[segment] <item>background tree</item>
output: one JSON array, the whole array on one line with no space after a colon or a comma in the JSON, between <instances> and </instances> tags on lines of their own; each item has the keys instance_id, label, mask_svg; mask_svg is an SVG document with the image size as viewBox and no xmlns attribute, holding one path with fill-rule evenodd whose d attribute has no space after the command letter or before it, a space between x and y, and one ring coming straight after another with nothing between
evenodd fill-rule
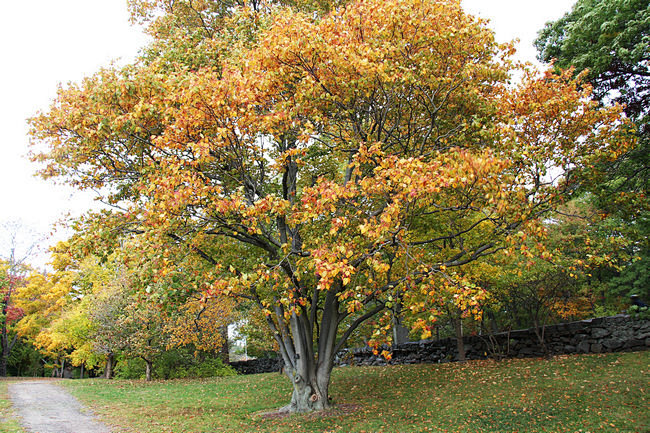
<instances>
[{"instance_id":1,"label":"background tree","mask_svg":"<svg viewBox=\"0 0 650 433\"><path fill-rule=\"evenodd\" d=\"M7 365L10 354L17 340L18 336L14 329L17 321L21 319L24 314L23 310L15 305L15 295L17 290L25 284L25 275L27 271L26 267L11 261L0 260L0 304L1 308L0 317L0 377L6 377L7 373Z\"/></svg>"},{"instance_id":2,"label":"background tree","mask_svg":"<svg viewBox=\"0 0 650 433\"><path fill-rule=\"evenodd\" d=\"M50 148L36 158L48 163L42 174L61 177L80 187L103 188L107 201L123 208L85 222L101 229L85 233L92 240L116 238L117 232L130 234L151 277L152 299L164 304L200 292L205 298L230 296L254 302L264 313L279 348L294 389L288 411L320 410L329 407L329 386L334 357L360 325L381 313L377 322L390 329L392 303L413 290L426 297L444 296L437 288L442 280L456 286L459 303L473 294L456 276L454 269L486 257L509 246L508 237L553 209L600 160L615 157L625 149L620 107L599 108L589 100L591 90L566 75L528 73L520 86L509 86L511 47L498 45L484 23L464 13L458 1L360 1L321 16L276 6L263 10L233 9L228 25L191 49L212 51L226 42L233 46L215 66L184 66L180 58L171 70L164 53L120 70L104 70L80 84L61 90L52 108L32 120L32 135ZM190 284L176 284L173 276L190 276Z\"/></svg>"},{"instance_id":3,"label":"background tree","mask_svg":"<svg viewBox=\"0 0 650 433\"><path fill-rule=\"evenodd\" d=\"M16 293L26 282L26 277L31 271L27 261L38 248L38 241L34 232L19 222L12 221L0 224L0 304L1 308L0 315L0 377L5 377L7 373L7 364L10 353L16 343L18 335L15 331L15 326L25 313L16 303Z\"/></svg>"},{"instance_id":4,"label":"background tree","mask_svg":"<svg viewBox=\"0 0 650 433\"><path fill-rule=\"evenodd\" d=\"M582 191L590 191L597 206L610 216L596 230L608 229L630 240L626 247L627 256L638 258L621 264L621 272L613 273L608 282L612 290L610 297L625 297L632 294L637 294L646 299L650 296L650 282L648 273L650 256L650 204L648 193L650 173L650 6L646 0L578 0L571 11L557 21L548 23L540 33L536 42L540 60L549 62L555 59L555 65L564 68L575 67L576 72L587 71L587 79L593 84L595 96L606 106L616 102L624 104L626 115L635 122L638 138L637 145L604 168L607 176L594 184L585 185Z\"/></svg>"},{"instance_id":5,"label":"background tree","mask_svg":"<svg viewBox=\"0 0 650 433\"><path fill-rule=\"evenodd\" d=\"M570 11L557 21L548 23L540 32L536 42L540 60L547 62L555 59L558 66L565 68L572 66L578 71L588 70L588 79L594 86L595 96L602 101L609 100L625 104L627 113L633 118L648 114L648 98L650 94L650 76L649 72L650 46L648 39L650 32L650 9L646 0L578 0Z\"/></svg>"},{"instance_id":6,"label":"background tree","mask_svg":"<svg viewBox=\"0 0 650 433\"><path fill-rule=\"evenodd\" d=\"M72 365L81 366L93 366L97 361L97 354L90 350L88 336L91 329L85 308L89 301L90 293L80 281L79 271L80 265L74 258L67 242L59 242L51 251L50 272L33 272L29 277L26 285L18 292L17 303L25 312L25 316L18 324L17 330L21 337L36 346L46 358L53 360L53 365L63 366L67 361L71 361Z\"/></svg>"},{"instance_id":7,"label":"background tree","mask_svg":"<svg viewBox=\"0 0 650 433\"><path fill-rule=\"evenodd\" d=\"M583 198L573 200L560 207L553 216L539 222L538 230L518 233L519 241L517 247L506 250L502 254L492 257L486 271L477 274L477 279L490 295L480 305L484 311L482 329L490 333L532 327L537 335L540 346L545 350L544 333L547 324L590 317L598 317L608 313L618 313L627 307L620 301L607 300L607 282L610 275L620 270L619 265L631 260L626 250L627 240L606 229L601 220L603 215L596 211L591 200ZM614 310L606 310L606 306Z\"/></svg>"}]
</instances>

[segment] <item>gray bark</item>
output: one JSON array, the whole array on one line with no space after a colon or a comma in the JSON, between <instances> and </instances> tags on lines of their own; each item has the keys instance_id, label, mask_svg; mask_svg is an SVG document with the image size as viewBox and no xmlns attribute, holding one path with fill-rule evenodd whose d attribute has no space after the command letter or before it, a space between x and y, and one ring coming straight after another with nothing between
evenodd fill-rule
<instances>
[{"instance_id":1,"label":"gray bark","mask_svg":"<svg viewBox=\"0 0 650 433\"><path fill-rule=\"evenodd\" d=\"M409 329L404 326L401 321L398 317L394 316L393 325L393 344L400 345L409 342Z\"/></svg>"},{"instance_id":2,"label":"gray bark","mask_svg":"<svg viewBox=\"0 0 650 433\"><path fill-rule=\"evenodd\" d=\"M307 412L323 410L330 407L328 390L333 362L329 359L328 350L320 351L317 359L314 353L311 334L306 333L309 329L309 321L302 315L293 314L290 320L290 324L292 333L295 352L295 357L289 368L285 367L285 371L293 386L291 403L280 411ZM325 345L333 347L335 342L331 338L331 343ZM326 320L322 327L327 325Z\"/></svg>"},{"instance_id":3,"label":"gray bark","mask_svg":"<svg viewBox=\"0 0 650 433\"><path fill-rule=\"evenodd\" d=\"M378 305L353 321L337 341L337 331L341 322L347 316L339 311L338 290L334 289L328 290L319 316L303 311L299 314L293 312L288 321L288 326L284 319L284 309L281 304L274 306L276 321L267 316L267 320L278 343L285 366L284 371L291 381L293 390L290 404L279 410L285 412L307 412L324 410L330 407L329 386L335 356L355 329L363 322L383 309L383 305ZM318 317L321 325L316 327Z\"/></svg>"},{"instance_id":4,"label":"gray bark","mask_svg":"<svg viewBox=\"0 0 650 433\"><path fill-rule=\"evenodd\" d=\"M6 316L8 308L9 301L8 300L3 304L2 313L5 317L2 321L2 329L0 333L0 344L1 348L0 361L0 377L7 377L7 368L8 358L17 340L17 333L11 338L8 333L7 325L6 320Z\"/></svg>"},{"instance_id":5,"label":"gray bark","mask_svg":"<svg viewBox=\"0 0 650 433\"><path fill-rule=\"evenodd\" d=\"M219 332L223 339L223 344L219 352L219 356L224 364L228 364L230 360L229 350L228 331L228 327L227 325L220 328Z\"/></svg>"},{"instance_id":6,"label":"gray bark","mask_svg":"<svg viewBox=\"0 0 650 433\"><path fill-rule=\"evenodd\" d=\"M452 318L451 320L454 327L455 334L457 343L458 359L460 362L464 362L466 359L466 355L464 346L462 324L462 320L459 316L458 318Z\"/></svg>"},{"instance_id":7,"label":"gray bark","mask_svg":"<svg viewBox=\"0 0 650 433\"><path fill-rule=\"evenodd\" d=\"M151 381L152 379L152 374L153 362L144 358L143 358L146 364L146 381Z\"/></svg>"},{"instance_id":8,"label":"gray bark","mask_svg":"<svg viewBox=\"0 0 650 433\"><path fill-rule=\"evenodd\" d=\"M104 377L107 379L112 379L113 374L114 360L114 355L112 352L108 353L106 362L105 369Z\"/></svg>"}]
</instances>

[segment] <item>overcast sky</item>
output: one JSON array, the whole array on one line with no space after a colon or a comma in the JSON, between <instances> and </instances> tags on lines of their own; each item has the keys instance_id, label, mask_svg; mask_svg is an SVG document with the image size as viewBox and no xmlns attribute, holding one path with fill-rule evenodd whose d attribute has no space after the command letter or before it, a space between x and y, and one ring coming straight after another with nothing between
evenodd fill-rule
<instances>
[{"instance_id":1,"label":"overcast sky","mask_svg":"<svg viewBox=\"0 0 650 433\"><path fill-rule=\"evenodd\" d=\"M28 144L26 119L41 109L46 109L56 94L57 85L79 80L118 58L122 64L132 59L147 40L138 27L129 26L126 0L22 0L4 2L0 11L0 41L3 61L0 70L0 220L0 248L4 248L2 226L6 221L20 221L24 227L46 236L51 232L53 224L70 213L78 215L92 204L92 195L77 193L66 187L33 177L34 165L27 160ZM494 29L499 41L520 40L519 58L534 61L535 51L532 42L546 21L558 19L572 7L573 0L526 1L522 0L463 0L463 4L469 12L491 20L490 27ZM43 258L35 260L42 267ZM0 256L5 256L7 251L0 251Z\"/></svg>"}]
</instances>

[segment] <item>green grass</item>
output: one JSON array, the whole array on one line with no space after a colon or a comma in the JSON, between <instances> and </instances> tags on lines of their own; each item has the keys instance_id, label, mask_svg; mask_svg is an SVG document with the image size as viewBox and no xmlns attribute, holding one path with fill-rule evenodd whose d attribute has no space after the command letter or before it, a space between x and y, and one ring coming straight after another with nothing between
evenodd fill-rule
<instances>
[{"instance_id":1,"label":"green grass","mask_svg":"<svg viewBox=\"0 0 650 433\"><path fill-rule=\"evenodd\" d=\"M258 412L272 410L286 404L290 395L290 383L277 373L203 380L182 380L147 383L134 381L77 380L64 382L65 386L107 421L122 431L151 432L427 432L650 432L650 416L647 393L650 376L650 352L632 353L557 357L552 359L509 360L500 362L474 361L463 364L424 365L381 367L351 367L335 369L331 389L332 398L343 407L328 414L297 415L270 419L259 417Z\"/></svg>"},{"instance_id":2,"label":"green grass","mask_svg":"<svg viewBox=\"0 0 650 433\"><path fill-rule=\"evenodd\" d=\"M15 380L0 380L0 433L21 433L25 431L21 426L15 413L8 395L8 384Z\"/></svg>"}]
</instances>

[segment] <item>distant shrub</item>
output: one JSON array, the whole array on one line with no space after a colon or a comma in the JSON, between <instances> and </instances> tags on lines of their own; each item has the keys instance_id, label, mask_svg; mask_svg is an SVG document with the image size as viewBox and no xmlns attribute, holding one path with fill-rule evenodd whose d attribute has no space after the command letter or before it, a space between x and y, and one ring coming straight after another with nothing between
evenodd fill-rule
<instances>
[{"instance_id":1,"label":"distant shrub","mask_svg":"<svg viewBox=\"0 0 650 433\"><path fill-rule=\"evenodd\" d=\"M236 375L237 373L233 368L228 365L224 365L221 359L217 358L212 358L193 365L191 365L185 368L177 368L170 371L169 378L192 378L215 377L222 377Z\"/></svg>"},{"instance_id":2,"label":"distant shrub","mask_svg":"<svg viewBox=\"0 0 650 433\"><path fill-rule=\"evenodd\" d=\"M628 310L628 314L635 319L650 320L650 308L648 307L640 307L636 305L632 305Z\"/></svg>"},{"instance_id":3,"label":"distant shrub","mask_svg":"<svg viewBox=\"0 0 650 433\"><path fill-rule=\"evenodd\" d=\"M130 358L132 359L121 358L117 363L115 367L114 374L114 378L125 379L145 379L146 363L140 358ZM154 365L154 372L155 370L155 363Z\"/></svg>"},{"instance_id":4,"label":"distant shrub","mask_svg":"<svg viewBox=\"0 0 650 433\"><path fill-rule=\"evenodd\" d=\"M221 377L235 375L237 374L233 368L223 363L221 359L215 354L202 352L195 354L193 349L175 349L163 353L153 362L153 377L159 379L199 378L210 377ZM129 359L121 359L118 363L115 369L115 377L123 379L144 379L146 372L146 363L140 358L133 358Z\"/></svg>"}]
</instances>

